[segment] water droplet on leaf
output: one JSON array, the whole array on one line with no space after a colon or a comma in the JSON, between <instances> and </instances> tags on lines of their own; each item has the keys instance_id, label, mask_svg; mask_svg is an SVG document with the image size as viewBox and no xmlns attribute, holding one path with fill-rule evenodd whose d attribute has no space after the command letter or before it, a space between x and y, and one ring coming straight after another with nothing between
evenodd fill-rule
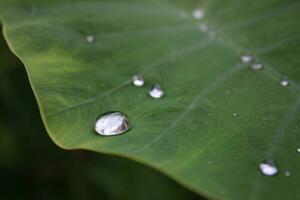
<instances>
[{"instance_id":1,"label":"water droplet on leaf","mask_svg":"<svg viewBox=\"0 0 300 200\"><path fill-rule=\"evenodd\" d=\"M200 9L197 9L193 11L193 15L195 19L202 19L204 16L204 11Z\"/></svg>"},{"instance_id":2,"label":"water droplet on leaf","mask_svg":"<svg viewBox=\"0 0 300 200\"><path fill-rule=\"evenodd\" d=\"M154 85L151 89L150 88L149 95L153 98L157 98L155 99L162 98L165 94L165 93L159 84Z\"/></svg>"},{"instance_id":3,"label":"water droplet on leaf","mask_svg":"<svg viewBox=\"0 0 300 200\"><path fill-rule=\"evenodd\" d=\"M275 162L271 160L267 160L265 161L261 163L260 163L259 167L261 172L265 175L269 176L273 176L277 174L278 172L278 170L274 163Z\"/></svg>"},{"instance_id":4,"label":"water droplet on leaf","mask_svg":"<svg viewBox=\"0 0 300 200\"><path fill-rule=\"evenodd\" d=\"M89 34L86 38L86 41L89 43L93 43L95 40L94 36L90 35Z\"/></svg>"},{"instance_id":5,"label":"water droplet on leaf","mask_svg":"<svg viewBox=\"0 0 300 200\"><path fill-rule=\"evenodd\" d=\"M241 56L240 58L243 63L250 63L253 59L251 55L246 53L242 55Z\"/></svg>"},{"instance_id":6,"label":"water droplet on leaf","mask_svg":"<svg viewBox=\"0 0 300 200\"><path fill-rule=\"evenodd\" d=\"M288 81L287 77L282 77L280 80L280 84L283 86L288 86L289 85L289 81Z\"/></svg>"},{"instance_id":7,"label":"water droplet on leaf","mask_svg":"<svg viewBox=\"0 0 300 200\"><path fill-rule=\"evenodd\" d=\"M297 147L296 151L299 153L300 153L300 147Z\"/></svg>"},{"instance_id":8,"label":"water droplet on leaf","mask_svg":"<svg viewBox=\"0 0 300 200\"><path fill-rule=\"evenodd\" d=\"M233 116L237 116L237 113L233 113Z\"/></svg>"},{"instance_id":9,"label":"water droplet on leaf","mask_svg":"<svg viewBox=\"0 0 300 200\"><path fill-rule=\"evenodd\" d=\"M144 85L145 83L144 78L143 77L139 75L135 75L134 77L133 75L132 81L133 85L140 87Z\"/></svg>"},{"instance_id":10,"label":"water droplet on leaf","mask_svg":"<svg viewBox=\"0 0 300 200\"><path fill-rule=\"evenodd\" d=\"M110 112L102 115L97 119L95 126L95 131L99 134L105 136L110 136L122 134L130 129L129 118L128 120L127 116L120 112Z\"/></svg>"},{"instance_id":11,"label":"water droplet on leaf","mask_svg":"<svg viewBox=\"0 0 300 200\"><path fill-rule=\"evenodd\" d=\"M263 64L258 62L255 62L251 64L251 69L255 70L259 70L263 69Z\"/></svg>"}]
</instances>

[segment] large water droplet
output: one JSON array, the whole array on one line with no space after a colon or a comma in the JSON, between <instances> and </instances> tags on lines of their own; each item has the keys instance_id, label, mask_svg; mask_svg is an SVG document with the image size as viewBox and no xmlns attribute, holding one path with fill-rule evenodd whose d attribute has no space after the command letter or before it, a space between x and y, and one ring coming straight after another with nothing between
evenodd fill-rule
<instances>
[{"instance_id":1,"label":"large water droplet","mask_svg":"<svg viewBox=\"0 0 300 200\"><path fill-rule=\"evenodd\" d=\"M208 30L208 25L204 23L203 23L198 26L198 27L201 32L207 32Z\"/></svg>"},{"instance_id":2,"label":"large water droplet","mask_svg":"<svg viewBox=\"0 0 300 200\"><path fill-rule=\"evenodd\" d=\"M251 69L255 70L259 70L263 69L263 64L259 62L255 62L251 64Z\"/></svg>"},{"instance_id":3,"label":"large water droplet","mask_svg":"<svg viewBox=\"0 0 300 200\"><path fill-rule=\"evenodd\" d=\"M195 19L202 19L204 16L204 11L200 9L197 9L193 11L193 15Z\"/></svg>"},{"instance_id":4,"label":"large water droplet","mask_svg":"<svg viewBox=\"0 0 300 200\"><path fill-rule=\"evenodd\" d=\"M289 85L289 81L288 81L287 77L282 77L280 80L280 84L283 86L288 86Z\"/></svg>"},{"instance_id":5,"label":"large water droplet","mask_svg":"<svg viewBox=\"0 0 300 200\"><path fill-rule=\"evenodd\" d=\"M278 172L278 170L274 163L275 162L271 160L267 160L265 161L261 163L260 163L259 167L261 172L265 175L269 176L273 176L277 174Z\"/></svg>"},{"instance_id":6,"label":"large water droplet","mask_svg":"<svg viewBox=\"0 0 300 200\"><path fill-rule=\"evenodd\" d=\"M149 95L153 98L157 98L155 99L162 98L165 94L165 93L162 88L159 84L154 85L151 89L150 88Z\"/></svg>"},{"instance_id":7,"label":"large water droplet","mask_svg":"<svg viewBox=\"0 0 300 200\"><path fill-rule=\"evenodd\" d=\"M120 112L111 112L101 115L97 120L95 126L95 131L99 134L105 136L110 136L122 134L130 129L130 125L129 120L127 117L127 116Z\"/></svg>"},{"instance_id":8,"label":"large water droplet","mask_svg":"<svg viewBox=\"0 0 300 200\"><path fill-rule=\"evenodd\" d=\"M243 63L250 63L253 59L251 55L247 53L246 53L242 55L241 56L240 58Z\"/></svg>"},{"instance_id":9,"label":"large water droplet","mask_svg":"<svg viewBox=\"0 0 300 200\"><path fill-rule=\"evenodd\" d=\"M135 75L134 77L133 75L132 81L133 85L140 87L144 85L145 83L144 78L143 77L139 75Z\"/></svg>"},{"instance_id":10,"label":"large water droplet","mask_svg":"<svg viewBox=\"0 0 300 200\"><path fill-rule=\"evenodd\" d=\"M86 38L86 41L89 43L93 43L95 40L94 36L90 35L89 34Z\"/></svg>"}]
</instances>

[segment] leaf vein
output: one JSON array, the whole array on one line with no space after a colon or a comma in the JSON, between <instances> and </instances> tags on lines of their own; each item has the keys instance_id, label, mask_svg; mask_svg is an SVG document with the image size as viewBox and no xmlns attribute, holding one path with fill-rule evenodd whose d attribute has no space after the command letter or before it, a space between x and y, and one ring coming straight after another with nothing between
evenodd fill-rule
<instances>
[{"instance_id":1,"label":"leaf vein","mask_svg":"<svg viewBox=\"0 0 300 200\"><path fill-rule=\"evenodd\" d=\"M168 133L171 129L175 128L194 108L201 103L201 100L205 99L205 97L219 85L219 83L223 82L227 78L238 71L242 69L242 68L239 63L235 67L231 68L227 71L221 75L215 80L206 88L202 91L196 97L186 109L186 110L179 115L170 125L153 139L153 140L146 144L137 151L133 152L135 153L139 153L143 151L148 148L156 142L163 136Z\"/></svg>"}]
</instances>

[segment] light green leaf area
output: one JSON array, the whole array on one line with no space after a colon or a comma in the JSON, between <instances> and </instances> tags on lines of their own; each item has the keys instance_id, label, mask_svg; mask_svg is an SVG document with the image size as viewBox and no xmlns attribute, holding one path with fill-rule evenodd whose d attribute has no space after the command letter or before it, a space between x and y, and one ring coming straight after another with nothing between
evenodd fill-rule
<instances>
[{"instance_id":1,"label":"light green leaf area","mask_svg":"<svg viewBox=\"0 0 300 200\"><path fill-rule=\"evenodd\" d=\"M198 193L214 199L299 199L300 172L300 155L296 150L300 143L300 105L299 92L300 70L299 66L300 42L300 3L296 0L268 0L264 1L236 0L179 1L165 0L156 1L152 0L54 1L14 1L6 0L1 6L1 16L5 36L11 48L24 63L40 108L42 117L49 134L56 144L67 149L86 149L98 152L120 155L136 160L157 169ZM121 111L129 116L132 127L130 131L120 136L104 137L98 135L93 131L95 121L98 116L109 111ZM279 171L278 175L272 177L263 175L259 169L259 164L267 158L275 161ZM255 71L246 64L241 63L240 56L245 52L249 52L264 65L264 69ZM164 98L156 100L148 96L149 87L156 83L161 84L167 93ZM146 80L146 87L138 88L131 85L131 77L136 74L142 74ZM194 19L192 13L194 9L202 9L206 15L200 20ZM288 76L289 84L286 88L279 83L282 76ZM87 35L93 35L96 40L92 43L86 42ZM199 24L207 24L208 30L199 29ZM286 171L290 172L290 176L285 175Z\"/></svg>"}]
</instances>

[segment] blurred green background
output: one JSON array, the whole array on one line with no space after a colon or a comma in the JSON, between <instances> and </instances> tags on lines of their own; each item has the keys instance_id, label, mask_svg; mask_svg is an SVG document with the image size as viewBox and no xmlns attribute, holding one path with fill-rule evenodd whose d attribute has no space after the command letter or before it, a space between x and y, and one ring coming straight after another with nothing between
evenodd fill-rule
<instances>
[{"instance_id":1,"label":"blurred green background","mask_svg":"<svg viewBox=\"0 0 300 200\"><path fill-rule=\"evenodd\" d=\"M129 160L122 158L83 151L65 151L56 146L51 140L44 129L34 97L23 65L9 50L1 33L0 42L0 153L0 159L1 187L0 199L76 199L131 199L129 200L138 199L144 200L151 199L168 199L172 200L181 199L187 200L192 199L201 199L196 194L184 188L172 180L154 170Z\"/></svg>"}]
</instances>

